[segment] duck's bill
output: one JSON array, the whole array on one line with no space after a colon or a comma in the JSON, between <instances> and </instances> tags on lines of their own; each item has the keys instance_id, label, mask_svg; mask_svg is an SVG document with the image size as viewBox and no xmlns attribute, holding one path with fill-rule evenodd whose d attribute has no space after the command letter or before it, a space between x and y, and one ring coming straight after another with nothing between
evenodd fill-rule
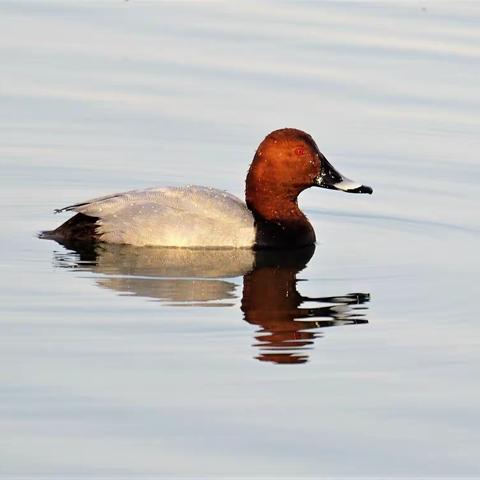
<instances>
[{"instance_id":1,"label":"duck's bill","mask_svg":"<svg viewBox=\"0 0 480 480\"><path fill-rule=\"evenodd\" d=\"M350 193L360 193L373 194L373 189L369 186L368 186L355 182L351 180L346 177L342 177L341 181L335 183L331 183L323 181L320 183L316 183L319 187L331 189L338 190Z\"/></svg>"},{"instance_id":2,"label":"duck's bill","mask_svg":"<svg viewBox=\"0 0 480 480\"><path fill-rule=\"evenodd\" d=\"M361 184L349 179L338 172L334 168L326 159L322 159L322 172L316 180L316 185L320 187L325 188L343 191L350 193L363 193L372 194L373 190L372 187Z\"/></svg>"}]
</instances>

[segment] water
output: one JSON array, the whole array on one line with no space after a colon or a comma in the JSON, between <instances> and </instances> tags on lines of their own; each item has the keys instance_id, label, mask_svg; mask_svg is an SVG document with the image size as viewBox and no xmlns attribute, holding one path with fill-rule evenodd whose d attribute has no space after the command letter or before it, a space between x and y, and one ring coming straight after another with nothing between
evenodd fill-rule
<instances>
[{"instance_id":1,"label":"water","mask_svg":"<svg viewBox=\"0 0 480 480\"><path fill-rule=\"evenodd\" d=\"M130 2L50 2L4 1L0 3L1 199L2 209L1 254L0 472L4 477L46 475L60 478L101 476L210 477L478 477L480 328L478 320L479 160L480 7L474 2L268 2L256 3ZM332 164L348 177L373 186L373 196L350 195L318 189L303 193L300 202L318 233L315 251L255 257L252 252L185 252L117 247L77 252L35 237L37 231L54 227L69 217L52 215L54 209L101 194L156 185L206 184L243 196L244 176L258 144L269 131L288 125L309 131Z\"/></svg>"}]
</instances>

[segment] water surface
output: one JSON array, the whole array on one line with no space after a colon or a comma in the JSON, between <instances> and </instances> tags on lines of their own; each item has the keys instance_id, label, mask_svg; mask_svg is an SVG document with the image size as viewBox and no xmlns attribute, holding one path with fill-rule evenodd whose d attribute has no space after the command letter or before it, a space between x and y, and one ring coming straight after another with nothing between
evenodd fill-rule
<instances>
[{"instance_id":1,"label":"water surface","mask_svg":"<svg viewBox=\"0 0 480 480\"><path fill-rule=\"evenodd\" d=\"M4 476L100 476L311 477L478 477L480 338L477 303L479 259L479 148L480 8L473 2L241 2L52 2L4 1L0 3L2 139L0 145L2 220L0 261L1 267L0 474ZM303 193L299 201L316 229L318 240L315 250L259 257L248 251L197 252L109 247L79 251L36 238L36 232L54 227L69 217L52 215L53 209L102 194L157 185L207 184L242 196L245 175L257 145L269 131L288 125L311 132L325 156L344 174L374 187L372 197L317 189Z\"/></svg>"}]
</instances>

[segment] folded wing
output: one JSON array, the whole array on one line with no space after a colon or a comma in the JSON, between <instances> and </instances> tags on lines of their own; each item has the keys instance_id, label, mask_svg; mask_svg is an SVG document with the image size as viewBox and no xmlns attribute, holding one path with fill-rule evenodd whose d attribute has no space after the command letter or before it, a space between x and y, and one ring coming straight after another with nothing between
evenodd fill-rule
<instances>
[{"instance_id":1,"label":"folded wing","mask_svg":"<svg viewBox=\"0 0 480 480\"><path fill-rule=\"evenodd\" d=\"M253 216L241 200L227 192L205 187L189 186L183 187L154 188L143 190L135 190L100 197L63 208L57 211L74 211L97 219L96 230L99 240L110 243L128 244L140 246L211 247L252 247L255 235Z\"/></svg>"}]
</instances>

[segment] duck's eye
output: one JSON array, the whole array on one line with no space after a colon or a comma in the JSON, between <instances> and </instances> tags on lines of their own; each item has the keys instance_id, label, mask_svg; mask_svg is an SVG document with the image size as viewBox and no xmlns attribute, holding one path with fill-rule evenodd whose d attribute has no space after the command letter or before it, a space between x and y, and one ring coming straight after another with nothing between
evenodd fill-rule
<instances>
[{"instance_id":1,"label":"duck's eye","mask_svg":"<svg viewBox=\"0 0 480 480\"><path fill-rule=\"evenodd\" d=\"M299 146L294 149L294 151L295 155L300 156L301 156L305 155L305 151L304 147L300 146Z\"/></svg>"}]
</instances>

